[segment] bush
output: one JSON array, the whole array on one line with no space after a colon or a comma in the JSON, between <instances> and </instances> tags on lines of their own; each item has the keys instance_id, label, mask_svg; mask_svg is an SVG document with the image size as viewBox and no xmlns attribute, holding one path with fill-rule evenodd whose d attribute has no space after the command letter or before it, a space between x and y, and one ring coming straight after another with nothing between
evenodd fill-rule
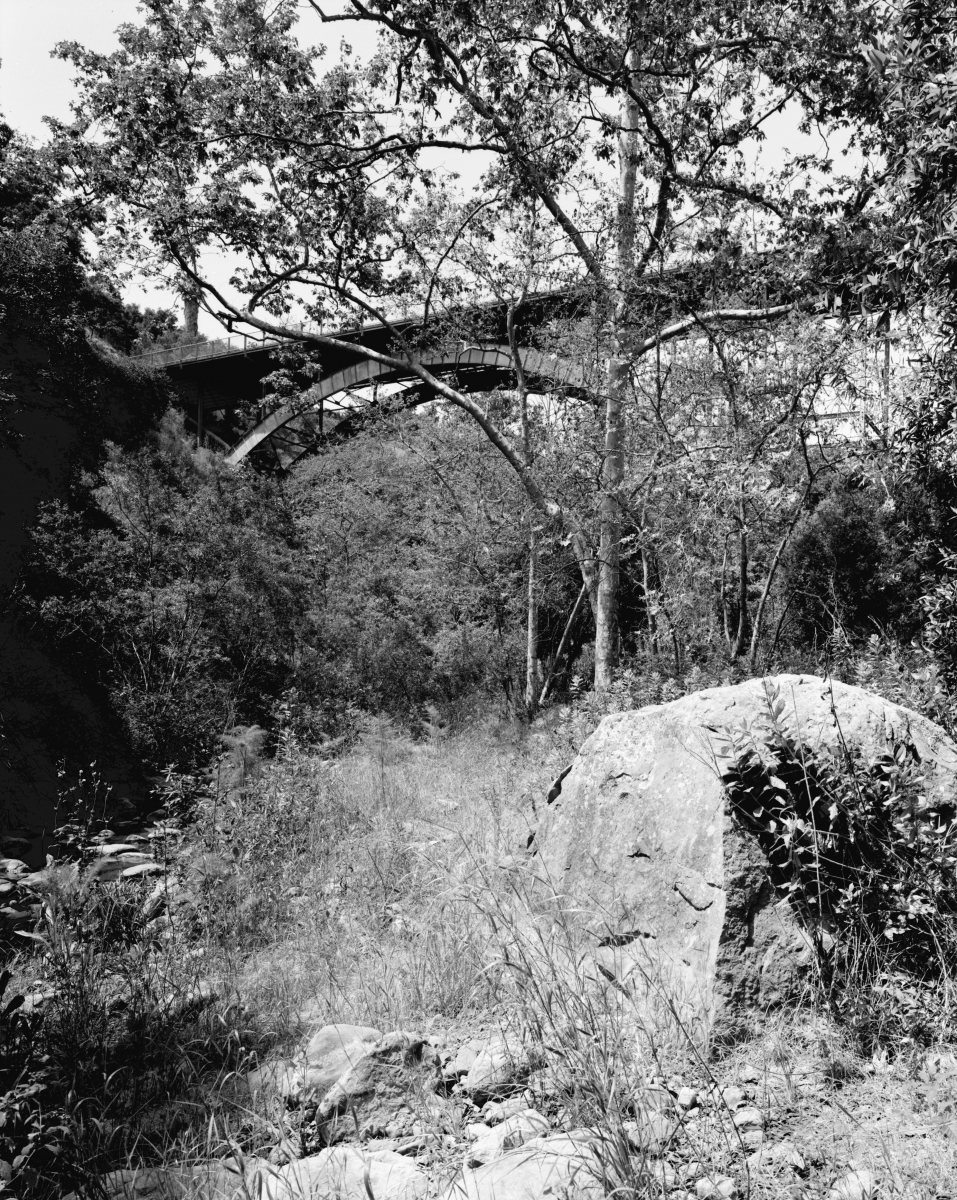
<instances>
[{"instance_id":1,"label":"bush","mask_svg":"<svg viewBox=\"0 0 957 1200\"><path fill-rule=\"evenodd\" d=\"M275 703L289 685L306 602L306 580L297 563L295 531L279 487L272 481L230 468L207 451L193 449L185 438L180 417L169 411L146 447L131 453L112 445L100 476L87 491L85 512L57 502L45 506L33 533L34 555L19 605L52 644L107 693L135 751L154 770L173 764L188 771L215 751L217 737L240 721L267 721Z\"/></svg>"},{"instance_id":2,"label":"bush","mask_svg":"<svg viewBox=\"0 0 957 1200\"><path fill-rule=\"evenodd\" d=\"M742 829L757 840L767 860L770 881L814 936L823 987L836 1012L851 1023L864 1041L927 1039L938 1035L954 1018L948 986L957 968L957 939L952 928L957 908L957 831L953 801L928 795L919 757L912 744L899 738L869 760L842 744L837 750L809 747L783 725L784 702L769 690L767 720L757 726L732 728L719 752L730 762L722 776L733 816ZM873 1004L877 990L890 1002Z\"/></svg>"}]
</instances>

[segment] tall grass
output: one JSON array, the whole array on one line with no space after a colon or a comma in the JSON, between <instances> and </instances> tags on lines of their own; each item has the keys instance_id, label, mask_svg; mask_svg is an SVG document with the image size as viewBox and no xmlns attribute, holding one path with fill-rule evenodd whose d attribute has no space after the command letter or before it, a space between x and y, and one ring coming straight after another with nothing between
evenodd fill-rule
<instances>
[{"instance_id":1,"label":"tall grass","mask_svg":"<svg viewBox=\"0 0 957 1200\"><path fill-rule=\"evenodd\" d=\"M596 713L578 711L556 719L535 734L478 730L414 742L386 720L369 719L352 750L334 759L285 741L269 764L257 758L256 739L238 736L211 785L189 802L171 793L171 807L191 814L182 826L163 889L168 912L157 918L157 894L148 883L95 884L81 860L47 872L43 923L5 982L7 996L45 984L52 995L35 1016L15 1006L5 1013L0 1058L5 1146L24 1198L55 1196L117 1166L298 1153L307 1142L303 1112L286 1112L265 1092L253 1097L240 1081L248 1067L293 1055L308 1030L333 1021L446 1033L450 1042L479 1030L506 1029L522 1048L527 1096L561 1127L592 1130L590 1160L607 1195L652 1197L675 1182L665 1159L697 1160L717 1175L744 1151L701 1050L703 1039L673 981L653 963L609 964L582 933L583 923L525 851L539 800ZM951 963L946 921L904 909L903 898L918 896L951 919L940 899L953 841L925 815L920 847L932 847L937 890L919 887L921 863L893 831L916 786L903 760L884 763L880 771L822 763L779 737L774 765L739 744L732 800L740 811L770 788L783 806L780 828L752 831L771 840L767 855L794 904L856 933L821 975L831 1007L863 1043L922 1035L929 1018L951 1009L950 969L918 979L892 928L919 940L923 958ZM788 874L781 836L799 820L823 834L841 830L825 813L837 801L844 822L860 794L868 795L860 833L888 838L910 874L898 874L896 926L874 918L888 867L791 836L806 871ZM683 1125L662 1084L687 1079L710 1097L707 1120ZM819 881L839 866L837 900L826 898Z\"/></svg>"}]
</instances>

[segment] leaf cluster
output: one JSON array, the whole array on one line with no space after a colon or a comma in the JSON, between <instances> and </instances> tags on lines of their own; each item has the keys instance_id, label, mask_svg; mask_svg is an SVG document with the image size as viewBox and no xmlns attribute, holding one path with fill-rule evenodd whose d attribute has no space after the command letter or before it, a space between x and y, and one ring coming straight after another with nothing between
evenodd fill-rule
<instances>
[{"instance_id":1,"label":"leaf cluster","mask_svg":"<svg viewBox=\"0 0 957 1200\"><path fill-rule=\"evenodd\" d=\"M766 859L769 880L814 936L825 981L838 988L842 971L862 947L877 947L879 970L907 972L921 978L953 972L955 946L949 930L957 909L957 830L953 800L930 790L918 754L906 735L893 739L885 748L867 759L841 742L836 750L808 746L786 723L786 701L775 688L767 689L767 715L756 723L728 729L718 751L730 812L741 829L758 842Z\"/></svg>"}]
</instances>

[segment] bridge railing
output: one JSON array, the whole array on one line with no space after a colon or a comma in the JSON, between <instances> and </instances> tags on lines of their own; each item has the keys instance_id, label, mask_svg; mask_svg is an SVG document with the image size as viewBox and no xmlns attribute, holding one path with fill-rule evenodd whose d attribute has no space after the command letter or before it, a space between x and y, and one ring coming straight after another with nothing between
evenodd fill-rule
<instances>
[{"instance_id":1,"label":"bridge railing","mask_svg":"<svg viewBox=\"0 0 957 1200\"><path fill-rule=\"evenodd\" d=\"M191 343L185 343L170 347L147 350L131 357L150 365L160 367L178 365L202 360L243 354L276 346L288 341L280 338L239 333L222 338L202 340Z\"/></svg>"}]
</instances>

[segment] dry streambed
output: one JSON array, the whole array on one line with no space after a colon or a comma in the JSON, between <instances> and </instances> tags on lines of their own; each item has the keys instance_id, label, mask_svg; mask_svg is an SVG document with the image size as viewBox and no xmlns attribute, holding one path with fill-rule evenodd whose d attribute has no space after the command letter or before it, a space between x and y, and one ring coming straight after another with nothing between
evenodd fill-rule
<instances>
[{"instance_id":1,"label":"dry streambed","mask_svg":"<svg viewBox=\"0 0 957 1200\"><path fill-rule=\"evenodd\" d=\"M880 1059L862 1061L840 1051L821 1019L806 1013L806 1021L740 1048L719 1070L690 1069L686 1078L636 1077L631 1102L596 1126L575 1126L575 1080L561 1079L545 1048L531 1046L518 1035L504 1030L448 1045L442 1037L343 1025L317 1028L293 1057L265 1064L238 1084L250 1109L265 1115L278 1137L267 1157L220 1157L199 1163L116 1172L97 1181L111 1200L234 1200L253 1196L268 1200L456 1200L538 1200L546 1197L664 1195L683 1200L755 1196L852 1200L897 1196L944 1200L957 1178L954 1107L957 1096L957 1057L948 1053L926 1054L892 1068Z\"/></svg>"}]
</instances>

